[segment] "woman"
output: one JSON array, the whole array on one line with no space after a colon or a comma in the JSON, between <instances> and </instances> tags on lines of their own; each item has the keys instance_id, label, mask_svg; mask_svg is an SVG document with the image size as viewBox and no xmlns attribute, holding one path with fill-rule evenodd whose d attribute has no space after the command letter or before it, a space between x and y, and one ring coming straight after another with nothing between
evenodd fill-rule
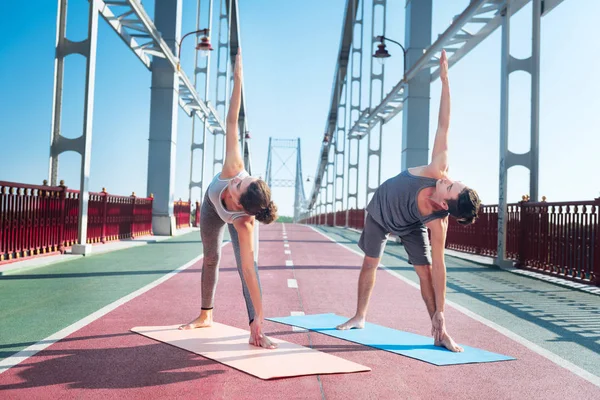
<instances>
[{"instance_id":1,"label":"woman","mask_svg":"<svg viewBox=\"0 0 600 400\"><path fill-rule=\"evenodd\" d=\"M383 183L377 190L367 208L368 215L359 242L359 247L364 251L365 255L359 278L358 289L358 302L355 316L345 323L338 326L339 329L363 328L369 301L375 281L376 270L382 256L388 235L392 233L400 237L409 258L409 263L413 264L420 280L421 293L431 319L434 344L456 352L463 351L446 332L444 312L445 308L446 270L444 259L444 250L448 224L448 215L455 217L460 224L471 224L476 220L480 204L477 193L459 181L452 181L448 175L448 134L450 115L450 99L447 57L443 50L440 60L440 76L442 88L438 126L430 164L409 169ZM427 229L431 231L431 247L429 241Z\"/></svg>"},{"instance_id":2,"label":"woman","mask_svg":"<svg viewBox=\"0 0 600 400\"><path fill-rule=\"evenodd\" d=\"M208 187L201 210L200 228L204 254L201 283L202 303L200 315L188 324L182 325L179 329L191 329L211 326L213 319L214 296L218 277L218 269L225 224L227 224L233 245L238 271L241 278L251 331L249 343L255 346L272 349L278 347L262 334L263 314L258 268L254 265L253 232L255 219L266 224L271 223L277 219L277 208L271 199L271 191L264 181L250 176L245 168L238 141L238 117L241 100L242 70L241 51L237 53L234 74L234 84L226 126L226 154L222 171L216 175Z\"/></svg>"}]
</instances>

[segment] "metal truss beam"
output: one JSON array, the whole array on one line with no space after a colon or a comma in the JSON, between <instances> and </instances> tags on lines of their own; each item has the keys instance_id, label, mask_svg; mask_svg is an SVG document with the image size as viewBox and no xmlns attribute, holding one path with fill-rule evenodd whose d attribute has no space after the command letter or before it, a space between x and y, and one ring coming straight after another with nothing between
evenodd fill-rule
<instances>
[{"instance_id":1,"label":"metal truss beam","mask_svg":"<svg viewBox=\"0 0 600 400\"><path fill-rule=\"evenodd\" d=\"M462 13L454 18L453 22L424 53L423 55L388 94L376 107L364 110L359 119L350 130L348 134L351 137L364 137L378 122L387 123L402 110L405 93L406 83L412 79L423 69L435 68L431 74L431 82L439 77L438 65L439 59L437 55L444 48L449 56L448 63L450 68L482 42L502 24L502 17L508 1L511 5L509 11L510 17L523 8L530 0L473 0ZM543 7L542 16L548 13L564 0L546 0Z\"/></svg>"},{"instance_id":2,"label":"metal truss beam","mask_svg":"<svg viewBox=\"0 0 600 400\"><path fill-rule=\"evenodd\" d=\"M338 118L336 133L333 139L334 152L333 175L333 202L332 207L334 212L340 210L344 210L344 198L345 178L346 159L345 155L346 149L347 105L348 75L343 86L340 104L340 118ZM334 214L334 226L336 223L336 214Z\"/></svg>"},{"instance_id":3,"label":"metal truss beam","mask_svg":"<svg viewBox=\"0 0 600 400\"><path fill-rule=\"evenodd\" d=\"M367 160L365 205L368 205L372 195L377 189L381 182L381 165L383 124L380 124L378 131L369 131L367 142ZM387 0L374 0L372 5L371 20L371 42L370 51L372 55L376 50L378 40L377 34L386 36L386 16ZM370 57L369 105L371 108L373 101L381 101L384 94L384 83L385 69L384 65L378 66L374 57ZM378 85L380 90L373 91ZM377 12L378 7L382 12ZM380 32L375 32L377 28Z\"/></svg>"},{"instance_id":4,"label":"metal truss beam","mask_svg":"<svg viewBox=\"0 0 600 400\"><path fill-rule=\"evenodd\" d=\"M192 202L192 191L195 187L199 189L199 201L203 201L205 181L206 153L207 124L203 122L201 141L200 143L196 143L196 119L192 117L192 125L191 130L192 140L190 162L190 173L189 194L189 198ZM204 82L204 101L207 101L209 97L210 79L210 62L211 58L210 54L206 57L200 58L198 52L195 52L194 87L198 90L199 74ZM206 11L206 17L202 18L202 0L197 0L196 26L196 30L200 30L203 26L207 26L210 32L212 32L213 8L213 0L208 0L208 6ZM195 149L201 150L199 181L193 181L194 163L196 153ZM200 38L196 35L196 46ZM206 25L201 21L206 19Z\"/></svg>"},{"instance_id":5,"label":"metal truss beam","mask_svg":"<svg viewBox=\"0 0 600 400\"><path fill-rule=\"evenodd\" d=\"M363 49L364 45L363 41L364 31L364 7L365 0L359 2L360 7L357 7L353 31L357 36L353 37L349 68L349 77L346 89L347 98L346 101L349 106L348 122L345 128L345 135L346 135L348 127L353 125L356 120L360 117L362 106L362 81ZM359 174L360 164L361 142L356 138L348 138L347 143L347 152L348 156L347 169L346 212L346 227L348 223L349 210L353 208L358 208Z\"/></svg>"},{"instance_id":6,"label":"metal truss beam","mask_svg":"<svg viewBox=\"0 0 600 400\"><path fill-rule=\"evenodd\" d=\"M236 56L241 45L241 39L239 17L239 9L238 0L233 0L227 2L227 12L231 15L230 22L230 40L229 47L230 57L232 68L234 65ZM239 131L242 154L246 167L249 173L252 174L251 168L249 147L246 144L245 133L250 130L249 127L246 108L246 101L244 84L242 87L241 103L239 117Z\"/></svg>"},{"instance_id":7,"label":"metal truss beam","mask_svg":"<svg viewBox=\"0 0 600 400\"><path fill-rule=\"evenodd\" d=\"M303 183L302 173L301 150L301 143L300 138L294 139L279 139L270 137L269 142L268 155L265 176L265 180L268 186L273 187L295 188L293 211L294 221L298 220L300 215L306 213L306 202ZM295 154L295 171L292 171L287 164L291 159ZM277 151L277 149L282 149L286 152L287 158L283 159ZM274 171L274 159L279 160L280 164L278 169ZM288 173L284 173L288 178L282 178L280 171L285 168Z\"/></svg>"},{"instance_id":8,"label":"metal truss beam","mask_svg":"<svg viewBox=\"0 0 600 400\"><path fill-rule=\"evenodd\" d=\"M294 221L295 223L304 218L306 214L306 199L304 190L304 186L302 170L301 143L301 139L299 137L297 140L297 154L296 175L295 190L294 213Z\"/></svg>"},{"instance_id":9,"label":"metal truss beam","mask_svg":"<svg viewBox=\"0 0 600 400\"><path fill-rule=\"evenodd\" d=\"M336 128L338 116L338 111L340 100L342 93L341 88L345 81L350 51L352 45L354 21L356 16L357 5L359 0L347 0L344 16L344 22L335 72L334 76L331 100L331 103L325 127L325 134L327 138L331 139ZM308 209L312 209L320 192L322 181L329 158L329 153L332 140L322 142L319 162L315 176L315 180L312 192L309 199Z\"/></svg>"},{"instance_id":10,"label":"metal truss beam","mask_svg":"<svg viewBox=\"0 0 600 400\"><path fill-rule=\"evenodd\" d=\"M208 103L201 100L193 85L183 70L177 71L178 60L166 43L139 1L135 0L98 0L100 14L138 57L146 67L150 69L151 63L151 56L165 58L172 66L179 80L179 105L189 116L196 115L202 119L206 119L207 128L213 133L226 131L224 125L214 108Z\"/></svg>"},{"instance_id":11,"label":"metal truss beam","mask_svg":"<svg viewBox=\"0 0 600 400\"><path fill-rule=\"evenodd\" d=\"M295 187L295 180L293 179L272 179L271 182L271 187L282 187L286 188L291 187Z\"/></svg>"},{"instance_id":12,"label":"metal truss beam","mask_svg":"<svg viewBox=\"0 0 600 400\"><path fill-rule=\"evenodd\" d=\"M228 60L229 56L228 49L230 41L230 15L228 12L228 3L233 0L220 0L219 15L218 43L216 47L217 55L217 69L215 91L215 97L217 114L220 112L224 120L226 118L229 98L229 72L230 70ZM215 133L213 144L213 177L222 168L225 156L225 130Z\"/></svg>"}]
</instances>

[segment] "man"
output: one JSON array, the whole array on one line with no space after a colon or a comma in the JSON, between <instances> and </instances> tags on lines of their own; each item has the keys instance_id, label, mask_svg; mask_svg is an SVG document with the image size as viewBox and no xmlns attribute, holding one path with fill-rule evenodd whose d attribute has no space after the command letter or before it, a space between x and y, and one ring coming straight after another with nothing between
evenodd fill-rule
<instances>
[{"instance_id":1,"label":"man","mask_svg":"<svg viewBox=\"0 0 600 400\"><path fill-rule=\"evenodd\" d=\"M462 224L470 224L476 220L480 204L479 198L476 192L460 182L451 180L448 175L448 135L450 116L450 96L448 76L448 66L446 52L442 51L440 62L440 76L442 87L438 125L430 165L411 168L384 182L377 190L367 208L367 218L359 242L359 247L364 251L365 255L358 282L358 302L355 316L337 328L341 330L364 327L369 300L375 283L376 271L381 259L390 232L401 238L410 261L419 277L422 296L431 319L434 344L455 352L463 352L462 348L458 346L446 331L444 312L445 308L446 274L444 252L448 221L448 215L455 217ZM431 247L429 241L427 229L431 231Z\"/></svg>"}]
</instances>

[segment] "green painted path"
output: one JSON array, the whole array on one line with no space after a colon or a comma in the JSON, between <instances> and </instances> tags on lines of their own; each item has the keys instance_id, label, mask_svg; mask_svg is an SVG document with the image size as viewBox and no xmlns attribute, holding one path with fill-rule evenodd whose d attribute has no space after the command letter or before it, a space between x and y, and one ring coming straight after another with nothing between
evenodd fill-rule
<instances>
[{"instance_id":1,"label":"green painted path","mask_svg":"<svg viewBox=\"0 0 600 400\"><path fill-rule=\"evenodd\" d=\"M200 255L202 251L199 231L145 245L63 262L18 273L0 276L0 322L0 359L3 359L55 333L100 309L156 280Z\"/></svg>"}]
</instances>

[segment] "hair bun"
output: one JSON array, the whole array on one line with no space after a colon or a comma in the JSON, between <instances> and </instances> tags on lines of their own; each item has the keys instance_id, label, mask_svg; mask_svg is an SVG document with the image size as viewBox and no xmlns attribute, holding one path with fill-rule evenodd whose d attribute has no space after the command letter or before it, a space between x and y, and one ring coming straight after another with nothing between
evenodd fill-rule
<instances>
[{"instance_id":1,"label":"hair bun","mask_svg":"<svg viewBox=\"0 0 600 400\"><path fill-rule=\"evenodd\" d=\"M475 215L473 215L471 216L458 219L457 218L457 222L462 225L468 225L473 223L477 220L477 216Z\"/></svg>"},{"instance_id":2,"label":"hair bun","mask_svg":"<svg viewBox=\"0 0 600 400\"><path fill-rule=\"evenodd\" d=\"M260 209L255 215L257 219L262 220L266 219L268 218L270 214L270 209L268 205L267 207Z\"/></svg>"}]
</instances>

